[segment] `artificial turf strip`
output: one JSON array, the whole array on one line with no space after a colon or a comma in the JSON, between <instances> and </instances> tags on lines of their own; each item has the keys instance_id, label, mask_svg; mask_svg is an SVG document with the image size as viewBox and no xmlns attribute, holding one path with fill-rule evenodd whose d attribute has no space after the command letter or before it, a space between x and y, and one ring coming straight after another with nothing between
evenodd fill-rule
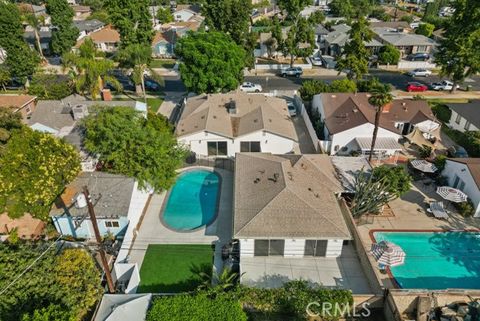
<instances>
[{"instance_id":1,"label":"artificial turf strip","mask_svg":"<svg viewBox=\"0 0 480 321\"><path fill-rule=\"evenodd\" d=\"M142 293L175 293L195 290L201 282L197 274L201 271L211 274L213 259L213 251L210 245L172 244L152 244L148 246L140 271L140 275L141 281L137 292Z\"/></svg>"}]
</instances>

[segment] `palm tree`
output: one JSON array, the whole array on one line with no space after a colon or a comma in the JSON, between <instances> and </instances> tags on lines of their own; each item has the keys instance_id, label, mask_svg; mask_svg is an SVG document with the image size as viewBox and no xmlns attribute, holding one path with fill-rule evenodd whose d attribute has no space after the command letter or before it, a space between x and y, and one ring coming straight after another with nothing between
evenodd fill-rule
<instances>
[{"instance_id":1,"label":"palm tree","mask_svg":"<svg viewBox=\"0 0 480 321\"><path fill-rule=\"evenodd\" d=\"M41 24L42 24L35 14L31 13L24 14L24 18L25 22L29 24L33 29L36 42L37 49L42 60L42 61L46 60L43 54L43 50L41 46L40 36L40 32L39 32Z\"/></svg>"},{"instance_id":2,"label":"palm tree","mask_svg":"<svg viewBox=\"0 0 480 321\"><path fill-rule=\"evenodd\" d=\"M132 78L137 87L140 87L140 92L143 93L145 103L146 103L145 76L147 73L158 82L163 84L163 79L154 72L149 66L151 61L152 51L151 46L146 46L139 44L132 44L118 52L117 57L121 67L126 68L132 68Z\"/></svg>"},{"instance_id":3,"label":"palm tree","mask_svg":"<svg viewBox=\"0 0 480 321\"><path fill-rule=\"evenodd\" d=\"M374 129L372 137L371 150L370 148L369 163L372 159L375 145L377 137L380 118L383 111L383 108L393 100L393 96L390 92L390 86L387 84L381 84L375 88L371 91L371 95L369 99L369 103L375 107L375 118Z\"/></svg>"},{"instance_id":4,"label":"palm tree","mask_svg":"<svg viewBox=\"0 0 480 321\"><path fill-rule=\"evenodd\" d=\"M220 275L215 272L211 275L203 271L198 273L202 281L201 285L197 288L200 290L212 289L212 290L221 292L231 290L236 284L235 279L239 276L238 273L233 272L228 268L224 268Z\"/></svg>"},{"instance_id":5,"label":"palm tree","mask_svg":"<svg viewBox=\"0 0 480 321\"><path fill-rule=\"evenodd\" d=\"M75 85L76 91L83 94L87 92L91 95L92 99L96 99L103 88L105 82L111 83L117 90L121 90L122 86L116 78L110 75L112 70L114 69L114 62L108 59L98 57L98 53L91 39L86 38L85 42L80 46L78 53L68 53L63 56L62 63L64 71L67 70Z\"/></svg>"}]
</instances>

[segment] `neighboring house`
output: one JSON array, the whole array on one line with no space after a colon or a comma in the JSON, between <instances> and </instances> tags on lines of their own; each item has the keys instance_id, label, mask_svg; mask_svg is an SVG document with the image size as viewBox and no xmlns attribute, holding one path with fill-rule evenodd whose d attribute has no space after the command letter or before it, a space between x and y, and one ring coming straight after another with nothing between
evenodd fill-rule
<instances>
[{"instance_id":1,"label":"neighboring house","mask_svg":"<svg viewBox=\"0 0 480 321\"><path fill-rule=\"evenodd\" d=\"M0 95L0 107L11 108L12 112L19 113L22 115L22 119L25 121L30 118L36 107L36 103L37 97L29 95Z\"/></svg>"},{"instance_id":2,"label":"neighboring house","mask_svg":"<svg viewBox=\"0 0 480 321\"><path fill-rule=\"evenodd\" d=\"M177 6L174 12L172 12L175 21L180 21L185 22L190 20L194 17L198 15L200 15L201 9L201 7L197 5L177 5Z\"/></svg>"},{"instance_id":3,"label":"neighboring house","mask_svg":"<svg viewBox=\"0 0 480 321\"><path fill-rule=\"evenodd\" d=\"M40 45L44 54L48 54L50 50L50 45L52 38L52 32L50 28L51 27L41 27L39 31L40 43ZM23 37L28 44L33 50L37 50L37 42L34 29L30 26L26 26Z\"/></svg>"},{"instance_id":4,"label":"neighboring house","mask_svg":"<svg viewBox=\"0 0 480 321\"><path fill-rule=\"evenodd\" d=\"M57 199L50 212L51 217L55 227L60 234L72 236L76 238L82 238L89 239L95 237L92 223L88 211L87 204L83 191L83 187L87 185L94 208L100 234L103 236L110 234L116 237L122 237L124 236L131 218L139 216L145 206L148 197L144 196L149 194L138 189L138 183L132 178L104 172L82 172L73 182L67 185L61 196Z\"/></svg>"},{"instance_id":5,"label":"neighboring house","mask_svg":"<svg viewBox=\"0 0 480 321\"><path fill-rule=\"evenodd\" d=\"M147 312L152 299L152 294L104 294L100 304L95 314L93 321L122 321L126 320L137 321L144 321L146 318Z\"/></svg>"},{"instance_id":6,"label":"neighboring house","mask_svg":"<svg viewBox=\"0 0 480 321\"><path fill-rule=\"evenodd\" d=\"M117 30L114 29L111 25L107 25L107 26L97 31L93 32L88 36L94 43L97 49L103 52L115 52L119 48L120 44L120 35ZM75 49L78 49L84 40L83 39L79 41L78 40L76 46L75 44Z\"/></svg>"},{"instance_id":7,"label":"neighboring house","mask_svg":"<svg viewBox=\"0 0 480 321\"><path fill-rule=\"evenodd\" d=\"M325 37L325 36L329 34L329 31L321 24L319 24L315 26L315 40L316 46L314 54L316 54L320 49L320 48L324 47Z\"/></svg>"},{"instance_id":8,"label":"neighboring house","mask_svg":"<svg viewBox=\"0 0 480 321\"><path fill-rule=\"evenodd\" d=\"M473 203L475 211L474 217L480 217L480 158L449 158L446 162L442 175L448 178L448 185L463 191Z\"/></svg>"},{"instance_id":9,"label":"neighboring house","mask_svg":"<svg viewBox=\"0 0 480 321\"><path fill-rule=\"evenodd\" d=\"M51 23L51 17L47 14L45 5L36 5L25 3L19 3L18 6L21 12L26 12L33 13L39 20L42 24L46 25L50 25Z\"/></svg>"},{"instance_id":10,"label":"neighboring house","mask_svg":"<svg viewBox=\"0 0 480 321\"><path fill-rule=\"evenodd\" d=\"M156 57L167 57L169 58L174 56L174 51L175 45L177 40L180 36L174 28L164 31L157 31L152 41L152 55Z\"/></svg>"},{"instance_id":11,"label":"neighboring house","mask_svg":"<svg viewBox=\"0 0 480 321\"><path fill-rule=\"evenodd\" d=\"M74 16L73 19L76 20L84 20L90 16L92 12L91 8L89 6L79 5L73 5L72 8L74 12Z\"/></svg>"},{"instance_id":12,"label":"neighboring house","mask_svg":"<svg viewBox=\"0 0 480 321\"><path fill-rule=\"evenodd\" d=\"M331 27L332 30L327 34L320 37L319 47L322 55L327 55L331 56L336 57L341 55L346 44L349 41L350 37L349 33L351 29L350 25L344 24L339 24ZM365 46L371 50L372 54L378 52L382 45L381 43L374 39L364 44ZM321 32L325 32L322 29Z\"/></svg>"},{"instance_id":13,"label":"neighboring house","mask_svg":"<svg viewBox=\"0 0 480 321\"><path fill-rule=\"evenodd\" d=\"M372 27L371 29L375 34L374 38L378 41L383 45L390 44L396 47L400 52L402 58L410 54L421 53L431 53L437 44L434 40L424 36L412 33L408 33L403 27L398 28L382 27Z\"/></svg>"},{"instance_id":14,"label":"neighboring house","mask_svg":"<svg viewBox=\"0 0 480 321\"><path fill-rule=\"evenodd\" d=\"M90 20L78 20L74 21L74 25L78 28L79 32L79 36L76 40L80 40L94 32L96 32L100 30L104 27L104 23L96 19L92 19Z\"/></svg>"},{"instance_id":15,"label":"neighboring house","mask_svg":"<svg viewBox=\"0 0 480 321\"><path fill-rule=\"evenodd\" d=\"M2 213L4 214L0 214L0 235L6 235L10 234L14 230L16 230L18 236L22 239L35 239L39 238L42 234L46 226L44 222L39 219L33 218L30 213L26 213L22 216L18 218L13 219L9 217L7 213Z\"/></svg>"},{"instance_id":16,"label":"neighboring house","mask_svg":"<svg viewBox=\"0 0 480 321\"><path fill-rule=\"evenodd\" d=\"M344 219L339 203L338 196L342 189L335 176L329 156L317 154L307 155L273 155L269 153L240 153L236 155L235 168L233 238L240 240L240 257L282 256L286 258L299 257L337 257L341 255L344 241L350 240L351 236ZM275 267L270 270L275 274Z\"/></svg>"},{"instance_id":17,"label":"neighboring house","mask_svg":"<svg viewBox=\"0 0 480 321\"><path fill-rule=\"evenodd\" d=\"M312 108L318 111L324 126L324 137L328 144L328 152L332 154L347 155L353 152L359 152L363 154L369 154L373 130L374 130L375 108L368 101L370 95L366 93L351 94L347 93L326 93L313 96ZM418 128L423 132L431 132L438 129L440 125L434 116L427 102L423 100L394 100L383 108L380 121L375 149L375 154L386 156L393 155L402 148L397 142L402 136L411 133L414 128Z\"/></svg>"},{"instance_id":18,"label":"neighboring house","mask_svg":"<svg viewBox=\"0 0 480 321\"><path fill-rule=\"evenodd\" d=\"M283 154L292 152L297 142L297 137L293 122L289 115L286 102L283 98L269 97L259 94L248 94L241 92L232 92L225 94L215 94L201 95L189 98L182 108L181 115L175 130L179 142L197 154L205 156L223 156L234 157L237 152L269 152L279 154Z\"/></svg>"},{"instance_id":19,"label":"neighboring house","mask_svg":"<svg viewBox=\"0 0 480 321\"><path fill-rule=\"evenodd\" d=\"M478 131L480 127L480 100L473 100L468 103L454 103L446 104L451 111L451 116L449 121L448 126L454 129L462 132L469 131Z\"/></svg>"}]
</instances>

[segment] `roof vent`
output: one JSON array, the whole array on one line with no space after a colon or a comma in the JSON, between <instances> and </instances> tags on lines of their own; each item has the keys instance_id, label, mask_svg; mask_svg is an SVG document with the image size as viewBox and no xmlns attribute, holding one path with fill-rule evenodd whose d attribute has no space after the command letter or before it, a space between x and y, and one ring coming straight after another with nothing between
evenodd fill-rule
<instances>
[{"instance_id":1,"label":"roof vent","mask_svg":"<svg viewBox=\"0 0 480 321\"><path fill-rule=\"evenodd\" d=\"M227 103L227 109L228 113L233 115L237 114L237 108L236 103L233 99L229 99L231 100Z\"/></svg>"},{"instance_id":2,"label":"roof vent","mask_svg":"<svg viewBox=\"0 0 480 321\"><path fill-rule=\"evenodd\" d=\"M357 113L358 111L358 109L357 108L353 108L352 112L353 110L353 113Z\"/></svg>"},{"instance_id":3,"label":"roof vent","mask_svg":"<svg viewBox=\"0 0 480 321\"><path fill-rule=\"evenodd\" d=\"M275 173L274 172L273 177L269 177L268 179L273 182L275 183L277 182L279 177L279 173Z\"/></svg>"},{"instance_id":4,"label":"roof vent","mask_svg":"<svg viewBox=\"0 0 480 321\"><path fill-rule=\"evenodd\" d=\"M258 122L258 119L254 119L253 122L256 123Z\"/></svg>"},{"instance_id":5,"label":"roof vent","mask_svg":"<svg viewBox=\"0 0 480 321\"><path fill-rule=\"evenodd\" d=\"M79 120L84 118L88 116L89 114L88 109L86 105L79 104L72 107L72 111L74 120Z\"/></svg>"},{"instance_id":6,"label":"roof vent","mask_svg":"<svg viewBox=\"0 0 480 321\"><path fill-rule=\"evenodd\" d=\"M75 207L79 209L83 208L87 206L87 201L85 195L82 193L79 193L75 199Z\"/></svg>"},{"instance_id":7,"label":"roof vent","mask_svg":"<svg viewBox=\"0 0 480 321\"><path fill-rule=\"evenodd\" d=\"M254 180L254 184L256 184L260 182L262 180L258 177Z\"/></svg>"}]
</instances>

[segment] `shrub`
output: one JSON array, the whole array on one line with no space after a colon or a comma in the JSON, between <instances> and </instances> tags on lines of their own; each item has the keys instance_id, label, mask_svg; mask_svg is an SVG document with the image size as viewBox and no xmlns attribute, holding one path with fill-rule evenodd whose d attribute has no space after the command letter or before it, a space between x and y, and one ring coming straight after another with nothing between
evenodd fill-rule
<instances>
[{"instance_id":1,"label":"shrub","mask_svg":"<svg viewBox=\"0 0 480 321\"><path fill-rule=\"evenodd\" d=\"M73 87L71 82L66 80L66 79L53 74L44 74L40 73L34 75L31 82L28 92L31 95L37 96L40 99L44 99L59 100L65 98L73 93Z\"/></svg>"},{"instance_id":2,"label":"shrub","mask_svg":"<svg viewBox=\"0 0 480 321\"><path fill-rule=\"evenodd\" d=\"M415 31L416 34L423 35L427 37L430 37L435 29L435 25L428 23L423 23L419 25L419 26Z\"/></svg>"},{"instance_id":3,"label":"shrub","mask_svg":"<svg viewBox=\"0 0 480 321\"><path fill-rule=\"evenodd\" d=\"M422 145L419 150L420 156L421 158L425 159L430 157L432 152L432 148L431 147L426 145Z\"/></svg>"},{"instance_id":4,"label":"shrub","mask_svg":"<svg viewBox=\"0 0 480 321\"><path fill-rule=\"evenodd\" d=\"M372 174L375 181L380 181L382 178L387 177L386 179L390 184L390 188L389 192L394 194L398 197L409 191L412 179L411 177L407 172L404 167L400 166L391 167L386 165L381 165L381 166L374 168Z\"/></svg>"},{"instance_id":5,"label":"shrub","mask_svg":"<svg viewBox=\"0 0 480 321\"><path fill-rule=\"evenodd\" d=\"M357 87L356 82L347 78L343 78L345 79L333 80L328 89L329 92L346 93L353 93L357 91Z\"/></svg>"},{"instance_id":6,"label":"shrub","mask_svg":"<svg viewBox=\"0 0 480 321\"><path fill-rule=\"evenodd\" d=\"M406 15L402 16L400 20L403 21L404 21L410 24L412 23L414 19L413 16L409 15Z\"/></svg>"},{"instance_id":7,"label":"shrub","mask_svg":"<svg viewBox=\"0 0 480 321\"><path fill-rule=\"evenodd\" d=\"M374 77L371 77L371 78L363 80L358 80L357 83L357 88L359 92L369 92L373 90L371 89L378 88L381 84L381 83L378 78Z\"/></svg>"},{"instance_id":8,"label":"shrub","mask_svg":"<svg viewBox=\"0 0 480 321\"><path fill-rule=\"evenodd\" d=\"M462 216L467 217L471 216L474 214L475 210L473 204L470 200L465 201L467 202L455 203L455 206L458 211Z\"/></svg>"},{"instance_id":9,"label":"shrub","mask_svg":"<svg viewBox=\"0 0 480 321\"><path fill-rule=\"evenodd\" d=\"M246 321L247 317L239 302L225 295L219 295L214 298L211 298L202 292L195 295L182 295L167 297L162 297L154 300L152 306L147 315L146 321L182 321L186 320L195 321Z\"/></svg>"},{"instance_id":10,"label":"shrub","mask_svg":"<svg viewBox=\"0 0 480 321\"><path fill-rule=\"evenodd\" d=\"M299 90L300 95L302 99L306 102L308 102L312 100L314 95L324 92L328 92L328 84L325 82L321 80L308 80L304 82L303 83Z\"/></svg>"},{"instance_id":11,"label":"shrub","mask_svg":"<svg viewBox=\"0 0 480 321\"><path fill-rule=\"evenodd\" d=\"M437 167L438 171L437 173L441 173L445 167L447 157L444 155L438 155L434 160L433 164Z\"/></svg>"},{"instance_id":12,"label":"shrub","mask_svg":"<svg viewBox=\"0 0 480 321\"><path fill-rule=\"evenodd\" d=\"M378 56L380 64L396 64L399 62L400 58L401 55L399 50L395 47L392 45L388 44L381 48L381 49Z\"/></svg>"},{"instance_id":13,"label":"shrub","mask_svg":"<svg viewBox=\"0 0 480 321\"><path fill-rule=\"evenodd\" d=\"M437 103L432 103L431 107L434 114L439 120L445 123L448 123L451 117L451 114L452 112L446 105Z\"/></svg>"}]
</instances>

